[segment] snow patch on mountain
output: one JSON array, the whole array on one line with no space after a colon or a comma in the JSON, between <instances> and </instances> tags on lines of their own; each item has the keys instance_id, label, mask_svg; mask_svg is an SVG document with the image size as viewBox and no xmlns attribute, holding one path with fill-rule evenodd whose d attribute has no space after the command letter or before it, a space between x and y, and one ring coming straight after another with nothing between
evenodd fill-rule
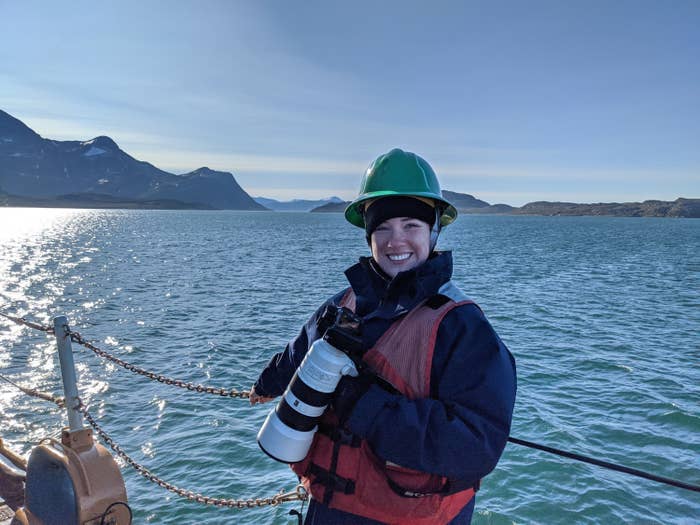
<instances>
[{"instance_id":1,"label":"snow patch on mountain","mask_svg":"<svg viewBox=\"0 0 700 525\"><path fill-rule=\"evenodd\" d=\"M86 157L100 155L106 153L106 150L93 146L86 152L82 154Z\"/></svg>"}]
</instances>

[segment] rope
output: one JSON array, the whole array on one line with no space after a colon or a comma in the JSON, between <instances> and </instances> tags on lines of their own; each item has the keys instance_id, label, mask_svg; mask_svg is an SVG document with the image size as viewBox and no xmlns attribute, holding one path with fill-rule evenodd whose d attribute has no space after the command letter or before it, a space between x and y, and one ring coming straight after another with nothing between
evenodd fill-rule
<instances>
[{"instance_id":1,"label":"rope","mask_svg":"<svg viewBox=\"0 0 700 525\"><path fill-rule=\"evenodd\" d=\"M20 325L24 325L36 330L42 331L47 333L54 334L54 329L50 326L43 326L33 322L27 321L25 318L12 316L0 312L0 316L4 317Z\"/></svg>"},{"instance_id":2,"label":"rope","mask_svg":"<svg viewBox=\"0 0 700 525\"><path fill-rule=\"evenodd\" d=\"M64 398L63 398L31 388L24 387L16 383L0 373L0 379L4 380L26 394L33 397L52 402L58 405L59 408L65 408L65 402Z\"/></svg>"},{"instance_id":3,"label":"rope","mask_svg":"<svg viewBox=\"0 0 700 525\"><path fill-rule=\"evenodd\" d=\"M2 438L0 438L0 454L10 462L13 466L22 471L26 472L27 466L27 460L6 446ZM2 464L0 464L0 470L2 470Z\"/></svg>"},{"instance_id":4,"label":"rope","mask_svg":"<svg viewBox=\"0 0 700 525\"><path fill-rule=\"evenodd\" d=\"M532 448L571 459L591 464L653 481L696 492L700 492L700 486L694 485L669 478L655 475L641 470L628 467L566 451L524 440L512 437L508 437L508 441L512 443Z\"/></svg>"}]
</instances>

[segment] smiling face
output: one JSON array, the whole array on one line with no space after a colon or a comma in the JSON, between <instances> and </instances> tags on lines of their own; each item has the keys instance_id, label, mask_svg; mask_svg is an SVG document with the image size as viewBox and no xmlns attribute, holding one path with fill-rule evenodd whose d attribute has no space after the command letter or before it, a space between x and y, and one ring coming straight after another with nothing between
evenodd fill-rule
<instances>
[{"instance_id":1,"label":"smiling face","mask_svg":"<svg viewBox=\"0 0 700 525\"><path fill-rule=\"evenodd\" d=\"M430 227L427 223L413 217L394 217L383 222L371 233L371 245L372 257L389 277L393 278L400 272L409 270L418 266L427 260L429 254L430 238Z\"/></svg>"}]
</instances>

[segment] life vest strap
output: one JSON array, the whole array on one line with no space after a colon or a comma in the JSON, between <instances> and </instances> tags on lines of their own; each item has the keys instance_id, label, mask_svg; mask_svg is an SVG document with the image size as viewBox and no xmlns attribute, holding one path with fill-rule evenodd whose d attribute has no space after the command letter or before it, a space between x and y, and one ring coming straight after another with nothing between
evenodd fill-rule
<instances>
[{"instance_id":1,"label":"life vest strap","mask_svg":"<svg viewBox=\"0 0 700 525\"><path fill-rule=\"evenodd\" d=\"M480 480L478 480L474 483L455 479L448 479L447 481L440 490L428 492L419 492L404 488L394 481L385 473L387 482L392 491L396 494L402 497L415 498L420 498L434 495L447 496L466 490L471 489L476 493L480 487Z\"/></svg>"},{"instance_id":2,"label":"life vest strap","mask_svg":"<svg viewBox=\"0 0 700 525\"><path fill-rule=\"evenodd\" d=\"M326 436L335 443L338 443L355 448L361 447L361 438L343 427L339 426L334 426L326 423L320 422L317 431Z\"/></svg>"},{"instance_id":3,"label":"life vest strap","mask_svg":"<svg viewBox=\"0 0 700 525\"><path fill-rule=\"evenodd\" d=\"M312 483L323 485L327 491L338 492L348 495L354 494L355 490L355 481L342 477L325 469L314 463L310 463L308 469L308 473L314 476Z\"/></svg>"},{"instance_id":4,"label":"life vest strap","mask_svg":"<svg viewBox=\"0 0 700 525\"><path fill-rule=\"evenodd\" d=\"M444 494L449 495L464 491L465 490L472 489L476 493L480 488L481 480L479 479L474 482L459 479L449 478L445 486Z\"/></svg>"}]
</instances>

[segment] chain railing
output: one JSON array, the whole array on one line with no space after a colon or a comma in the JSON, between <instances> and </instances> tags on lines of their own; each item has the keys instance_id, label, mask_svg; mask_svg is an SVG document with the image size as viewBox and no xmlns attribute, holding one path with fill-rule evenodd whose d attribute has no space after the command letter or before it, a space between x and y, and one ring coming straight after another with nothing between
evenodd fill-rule
<instances>
[{"instance_id":1,"label":"chain railing","mask_svg":"<svg viewBox=\"0 0 700 525\"><path fill-rule=\"evenodd\" d=\"M209 394L224 397L238 398L245 399L249 398L249 392L245 390L241 390L234 388L224 388L211 386L189 382L173 378L144 369L115 356L108 352L96 346L84 338L79 332L68 329L66 331L72 341L90 350L98 356L114 363L133 373L164 384L174 386L195 392ZM4 317L18 324L27 326L31 328L53 334L55 333L53 327L40 325L26 320L25 318L12 316L6 314L0 313L0 316Z\"/></svg>"},{"instance_id":2,"label":"chain railing","mask_svg":"<svg viewBox=\"0 0 700 525\"><path fill-rule=\"evenodd\" d=\"M100 426L80 399L77 408L104 443L108 445L120 458L147 480L179 496L200 504L239 509L267 506L276 506L283 503L295 501L307 501L308 495L302 485L298 485L294 490L286 492L282 490L278 493L269 497L242 499L229 499L206 496L200 493L182 488L162 479L129 456ZM248 398L250 393L233 389L227 389L191 383L157 374L131 364L97 347L85 339L76 331L66 330L72 341L92 351L97 355L135 373L159 382L197 392L218 395L223 397ZM65 399L33 388L24 387L0 374L0 379L4 380L27 395L54 403L60 408L65 408ZM39 325L23 318L0 313L0 315L18 324L48 333L54 334L53 327Z\"/></svg>"},{"instance_id":3,"label":"chain railing","mask_svg":"<svg viewBox=\"0 0 700 525\"><path fill-rule=\"evenodd\" d=\"M118 456L147 480L179 496L194 502L214 506L240 509L267 506L276 506L283 503L295 501L306 501L308 496L303 486L299 485L293 490L288 492L282 490L278 493L268 497L244 499L231 499L211 497L191 490L184 489L164 480L129 456L100 426L81 400L79 401L78 409L103 442L109 446ZM0 379L2 379L29 396L52 402L60 408L64 408L64 398L41 392L35 389L24 387L0 374Z\"/></svg>"},{"instance_id":4,"label":"chain railing","mask_svg":"<svg viewBox=\"0 0 700 525\"><path fill-rule=\"evenodd\" d=\"M265 506L275 506L285 502L296 501L306 501L307 495L303 487L299 484L293 491L287 492L282 491L270 497L246 499L234 499L214 498L180 488L160 478L126 454L116 442L108 435L104 431L91 415L85 405L81 402L78 409L104 442L122 459L131 466L141 475L148 480L186 499L207 505L232 508L249 508Z\"/></svg>"},{"instance_id":5,"label":"chain railing","mask_svg":"<svg viewBox=\"0 0 700 525\"><path fill-rule=\"evenodd\" d=\"M139 367L123 360L99 348L83 338L79 332L68 330L70 336L72 341L90 350L98 356L106 359L134 373L164 384L170 385L200 393L205 393L224 397L241 398L249 398L249 392L240 390L233 388L229 389L198 384L168 377Z\"/></svg>"}]
</instances>

